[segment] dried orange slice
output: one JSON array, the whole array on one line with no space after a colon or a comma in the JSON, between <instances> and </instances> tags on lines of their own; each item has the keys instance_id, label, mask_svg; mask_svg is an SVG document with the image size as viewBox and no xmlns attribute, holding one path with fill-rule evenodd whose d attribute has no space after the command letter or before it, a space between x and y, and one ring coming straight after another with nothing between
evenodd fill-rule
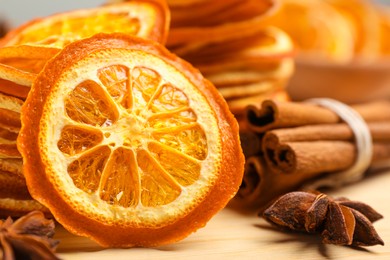
<instances>
[{"instance_id":1,"label":"dried orange slice","mask_svg":"<svg viewBox=\"0 0 390 260\"><path fill-rule=\"evenodd\" d=\"M334 8L322 0L282 0L280 9L268 20L269 24L278 27L289 34L301 55L325 59L330 59L336 61L343 62L351 60L354 54L354 40L351 25L345 17Z\"/></svg>"},{"instance_id":2,"label":"dried orange slice","mask_svg":"<svg viewBox=\"0 0 390 260\"><path fill-rule=\"evenodd\" d=\"M74 233L91 237L104 246L128 247L133 246L155 246L180 240L201 227L233 197L241 182L244 161L239 142L238 125L224 100L211 83L203 78L199 72L157 43L144 39L118 34L110 35L100 34L91 38L72 43L52 59L38 76L22 109L22 127L18 141L18 147L25 159L24 171L30 192L34 198L49 208L59 222Z\"/></svg>"},{"instance_id":3,"label":"dried orange slice","mask_svg":"<svg viewBox=\"0 0 390 260\"><path fill-rule=\"evenodd\" d=\"M390 54L390 7L388 6L382 6L380 11L378 11L380 16L381 32L380 40L381 50L382 55L388 57Z\"/></svg>"},{"instance_id":4,"label":"dried orange slice","mask_svg":"<svg viewBox=\"0 0 390 260\"><path fill-rule=\"evenodd\" d=\"M0 63L14 68L25 72L34 73L39 73L42 69L48 60L58 53L60 49L40 46L22 45L15 46L11 46L0 48Z\"/></svg>"},{"instance_id":5,"label":"dried orange slice","mask_svg":"<svg viewBox=\"0 0 390 260\"><path fill-rule=\"evenodd\" d=\"M334 7L349 21L352 26L352 30L354 39L354 48L355 54L364 58L377 58L380 50L380 16L375 6L372 1L362 0L327 0L325 1Z\"/></svg>"},{"instance_id":6,"label":"dried orange slice","mask_svg":"<svg viewBox=\"0 0 390 260\"><path fill-rule=\"evenodd\" d=\"M13 67L0 63L0 92L5 94L23 99L25 99L27 96L33 81L35 80L36 74L31 72L23 71Z\"/></svg>"},{"instance_id":7,"label":"dried orange slice","mask_svg":"<svg viewBox=\"0 0 390 260\"><path fill-rule=\"evenodd\" d=\"M20 217L29 213L36 210L43 212L46 216L50 217L51 215L47 208L46 209L43 205L32 199L26 199L4 198L0 198L0 217L5 218L9 216L16 217Z\"/></svg>"},{"instance_id":8,"label":"dried orange slice","mask_svg":"<svg viewBox=\"0 0 390 260\"><path fill-rule=\"evenodd\" d=\"M76 10L49 16L45 18L31 21L26 24L11 31L0 41L0 46L19 45L23 44L34 45L41 45L62 48L67 44L74 41L92 36L97 33L110 33L119 32L155 40L161 43L165 42L168 32L170 16L168 8L164 0L133 0L121 3L103 6L91 9Z\"/></svg>"},{"instance_id":9,"label":"dried orange slice","mask_svg":"<svg viewBox=\"0 0 390 260\"><path fill-rule=\"evenodd\" d=\"M28 191L24 177L18 175L14 173L3 171L0 168L0 198L26 199L31 199L31 197Z\"/></svg>"}]
</instances>

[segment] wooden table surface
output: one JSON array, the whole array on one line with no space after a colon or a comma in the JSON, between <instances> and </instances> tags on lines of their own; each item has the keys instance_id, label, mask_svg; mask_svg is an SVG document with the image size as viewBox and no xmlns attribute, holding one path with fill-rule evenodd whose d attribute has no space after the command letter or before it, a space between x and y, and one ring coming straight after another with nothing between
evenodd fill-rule
<instances>
[{"instance_id":1,"label":"wooden table surface","mask_svg":"<svg viewBox=\"0 0 390 260\"><path fill-rule=\"evenodd\" d=\"M103 259L112 259L116 260L125 259L194 259L305 259L390 259L390 170L368 177L359 183L351 185L329 193L335 196L344 196L354 200L359 200L370 205L385 217L374 224L377 231L384 241L386 246L377 246L361 248L353 248L344 246L326 245L321 244L320 236L296 233L284 233L271 228L269 224L254 214L247 214L241 213L228 207L215 216L204 228L199 230L185 239L175 244L154 248L110 249L102 249L89 239L71 235L61 227L57 228L56 238L61 241L57 251L62 259L92 259L96 260Z\"/></svg>"}]
</instances>

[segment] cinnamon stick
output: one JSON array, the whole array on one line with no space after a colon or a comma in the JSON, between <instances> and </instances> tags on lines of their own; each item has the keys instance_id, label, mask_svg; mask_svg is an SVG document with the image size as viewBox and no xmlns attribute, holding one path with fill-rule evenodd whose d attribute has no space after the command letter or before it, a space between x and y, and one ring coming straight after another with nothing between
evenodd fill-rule
<instances>
[{"instance_id":1,"label":"cinnamon stick","mask_svg":"<svg viewBox=\"0 0 390 260\"><path fill-rule=\"evenodd\" d=\"M253 132L243 130L242 132L240 129L240 137L241 145L245 158L246 158L259 154L261 151L261 136Z\"/></svg>"},{"instance_id":2,"label":"cinnamon stick","mask_svg":"<svg viewBox=\"0 0 390 260\"><path fill-rule=\"evenodd\" d=\"M354 163L356 155L355 147L352 143L343 141L326 141L304 142L297 142L277 143L273 138L264 142L265 152L264 154L266 162L271 169L277 172L288 174L305 175L307 179L314 177L319 174L326 172L344 170L351 166Z\"/></svg>"},{"instance_id":3,"label":"cinnamon stick","mask_svg":"<svg viewBox=\"0 0 390 260\"><path fill-rule=\"evenodd\" d=\"M285 174L274 172L265 164L263 156L253 156L248 158L246 162L244 175L242 184L235 198L231 203L231 205L241 209L250 210L254 209L261 212L263 210L277 197L290 191L299 189L301 186L308 178L304 175Z\"/></svg>"},{"instance_id":4,"label":"cinnamon stick","mask_svg":"<svg viewBox=\"0 0 390 260\"><path fill-rule=\"evenodd\" d=\"M263 157L259 156L253 156L248 158L246 162L244 175L242 184L235 198L231 203L233 206L248 210L255 209L260 210L266 207L268 203L278 196L299 187L303 180L293 175L288 175L272 172L272 170L268 168L264 161Z\"/></svg>"},{"instance_id":5,"label":"cinnamon stick","mask_svg":"<svg viewBox=\"0 0 390 260\"><path fill-rule=\"evenodd\" d=\"M277 172L306 174L308 178L312 177L318 174L326 172L344 170L352 166L355 160L357 153L353 140L353 133L346 124L338 124L336 125L327 125L307 126L285 129L272 130L266 133L262 141L263 150L265 159L270 168ZM373 140L373 152L372 163L376 163L390 158L390 122L378 122L368 124Z\"/></svg>"},{"instance_id":6,"label":"cinnamon stick","mask_svg":"<svg viewBox=\"0 0 390 260\"><path fill-rule=\"evenodd\" d=\"M246 116L248 123L248 127L255 132L263 133L267 130L284 127L291 127L312 124L328 124L338 122L340 121L339 117L327 109L310 104L287 102L278 103L270 100L267 100L261 103L261 106L251 105L246 108Z\"/></svg>"},{"instance_id":7,"label":"cinnamon stick","mask_svg":"<svg viewBox=\"0 0 390 260\"><path fill-rule=\"evenodd\" d=\"M245 112L248 123L248 127L254 132L263 133L268 130L278 128L294 127L306 125L325 124L332 124L339 123L342 121L336 113L328 109L309 103L287 102L280 102L278 103L270 100L266 100L260 105L251 105L247 107ZM376 101L352 106L363 118L367 122L386 121L390 121L390 113L385 113L385 111L390 111L390 101Z\"/></svg>"},{"instance_id":8,"label":"cinnamon stick","mask_svg":"<svg viewBox=\"0 0 390 260\"><path fill-rule=\"evenodd\" d=\"M290 128L276 129L267 132L268 135L276 135L280 143L281 142L304 141L333 140L348 141L354 141L354 135L352 131L347 124L342 123L338 124L310 125ZM379 141L386 141L390 142L390 121L386 122L376 122L366 123L369 129L374 142Z\"/></svg>"}]
</instances>

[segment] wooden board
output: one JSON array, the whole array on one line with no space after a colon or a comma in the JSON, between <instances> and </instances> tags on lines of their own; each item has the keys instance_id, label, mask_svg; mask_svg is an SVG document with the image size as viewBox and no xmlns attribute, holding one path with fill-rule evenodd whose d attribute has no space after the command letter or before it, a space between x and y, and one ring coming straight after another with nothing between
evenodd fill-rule
<instances>
[{"instance_id":1,"label":"wooden board","mask_svg":"<svg viewBox=\"0 0 390 260\"><path fill-rule=\"evenodd\" d=\"M144 259L238 259L390 259L390 171L368 177L362 182L348 186L330 193L335 196L344 196L354 200L359 200L370 205L384 216L384 219L380 220L374 224L377 231L384 241L386 246L376 246L357 249L345 246L323 245L319 237L315 235L292 233L284 233L271 228L269 224L255 214L246 214L238 212L228 207L215 216L205 227L182 241L175 244L154 248L110 249L103 249L87 238L78 237L70 234L62 228L58 228L56 236L61 242L57 251L62 259L92 259L96 260L103 259L135 259L139 260Z\"/></svg>"}]
</instances>

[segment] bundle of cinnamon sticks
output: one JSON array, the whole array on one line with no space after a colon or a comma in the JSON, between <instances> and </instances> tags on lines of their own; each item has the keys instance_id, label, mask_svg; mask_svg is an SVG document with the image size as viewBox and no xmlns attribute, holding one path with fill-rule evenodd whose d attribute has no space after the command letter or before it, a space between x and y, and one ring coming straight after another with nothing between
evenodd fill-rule
<instances>
[{"instance_id":1,"label":"bundle of cinnamon sticks","mask_svg":"<svg viewBox=\"0 0 390 260\"><path fill-rule=\"evenodd\" d=\"M279 103L274 101L266 100L260 104L248 106L240 119L241 138L243 150L246 157L246 166L243 183L236 199L240 204L249 207L261 208L267 205L270 201L283 193L298 189L313 182L349 168L354 164L357 156L354 134L348 125L344 123L336 113L329 109L308 103L288 102ZM351 106L366 122L372 136L373 148L371 167L386 164L390 159L390 101L376 101L368 103Z\"/></svg>"}]
</instances>

